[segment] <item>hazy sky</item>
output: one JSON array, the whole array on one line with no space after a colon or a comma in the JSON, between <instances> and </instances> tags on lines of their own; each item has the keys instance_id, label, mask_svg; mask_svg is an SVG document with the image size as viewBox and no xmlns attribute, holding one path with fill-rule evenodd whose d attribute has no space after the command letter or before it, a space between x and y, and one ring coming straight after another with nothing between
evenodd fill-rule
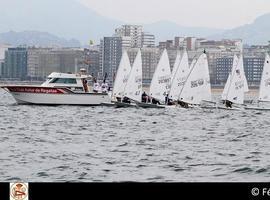
<instances>
[{"instance_id":1,"label":"hazy sky","mask_svg":"<svg viewBox=\"0 0 270 200\"><path fill-rule=\"evenodd\" d=\"M78 0L81 2L102 15L112 18L121 20L130 23L147 23L162 20L168 20L176 23L180 25L191 26L200 26L216 28L231 28L249 23L250 23L257 17L266 13L270 13L270 0Z\"/></svg>"}]
</instances>

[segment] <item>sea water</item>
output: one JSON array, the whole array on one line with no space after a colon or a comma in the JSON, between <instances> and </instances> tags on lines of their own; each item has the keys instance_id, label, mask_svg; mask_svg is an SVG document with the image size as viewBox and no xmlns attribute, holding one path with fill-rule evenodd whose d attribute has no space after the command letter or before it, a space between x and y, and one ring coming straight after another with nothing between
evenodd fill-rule
<instances>
[{"instance_id":1,"label":"sea water","mask_svg":"<svg viewBox=\"0 0 270 200\"><path fill-rule=\"evenodd\" d=\"M74 106L51 106L17 105L12 96L3 90L0 90L0 181L15 181L22 180L28 182L98 182L131 181L154 182L173 182L250 181L270 181L270 147L269 143L270 131L270 112L254 111L207 110L199 109L153 109L98 107Z\"/></svg>"}]
</instances>

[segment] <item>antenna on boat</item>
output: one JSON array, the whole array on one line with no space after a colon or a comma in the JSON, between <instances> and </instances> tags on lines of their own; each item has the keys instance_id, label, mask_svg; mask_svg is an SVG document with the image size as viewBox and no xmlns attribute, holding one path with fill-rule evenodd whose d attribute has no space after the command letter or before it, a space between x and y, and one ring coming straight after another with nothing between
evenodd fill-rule
<instances>
[{"instance_id":1,"label":"antenna on boat","mask_svg":"<svg viewBox=\"0 0 270 200\"><path fill-rule=\"evenodd\" d=\"M75 58L75 73L77 73L77 65L78 61L77 63L77 58Z\"/></svg>"}]
</instances>

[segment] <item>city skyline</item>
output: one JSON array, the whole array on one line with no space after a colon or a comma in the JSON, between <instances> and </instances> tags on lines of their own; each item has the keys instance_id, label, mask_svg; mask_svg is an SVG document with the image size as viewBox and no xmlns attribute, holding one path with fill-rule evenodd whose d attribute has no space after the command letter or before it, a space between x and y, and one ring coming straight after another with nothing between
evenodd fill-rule
<instances>
[{"instance_id":1,"label":"city skyline","mask_svg":"<svg viewBox=\"0 0 270 200\"><path fill-rule=\"evenodd\" d=\"M196 0L179 0L157 1L150 0L146 1L140 0L135 1L117 0L112 1L110 0L77 0L89 8L106 17L112 18L117 20L121 20L127 23L135 23L139 24L154 23L158 21L170 21L183 26L194 26L214 28L225 29L230 29L239 26L252 23L256 18L270 12L270 1L264 0L259 0L255 1L249 0L240 0L236 1L232 0L206 0L203 2Z\"/></svg>"}]
</instances>

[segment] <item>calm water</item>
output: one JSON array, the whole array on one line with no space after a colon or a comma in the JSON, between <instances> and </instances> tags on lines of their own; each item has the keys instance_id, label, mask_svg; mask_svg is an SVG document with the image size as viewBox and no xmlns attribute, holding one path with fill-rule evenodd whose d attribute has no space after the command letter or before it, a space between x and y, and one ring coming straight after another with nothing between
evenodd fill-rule
<instances>
[{"instance_id":1,"label":"calm water","mask_svg":"<svg viewBox=\"0 0 270 200\"><path fill-rule=\"evenodd\" d=\"M145 182L168 181L186 182L195 181L270 181L270 148L269 144L270 128L270 112L246 111L207 110L157 109L115 108L101 107L54 106L28 106L16 105L11 95L1 90L0 95L0 181L12 181L19 180L35 182L70 181L82 182L103 181L141 181Z\"/></svg>"}]
</instances>

